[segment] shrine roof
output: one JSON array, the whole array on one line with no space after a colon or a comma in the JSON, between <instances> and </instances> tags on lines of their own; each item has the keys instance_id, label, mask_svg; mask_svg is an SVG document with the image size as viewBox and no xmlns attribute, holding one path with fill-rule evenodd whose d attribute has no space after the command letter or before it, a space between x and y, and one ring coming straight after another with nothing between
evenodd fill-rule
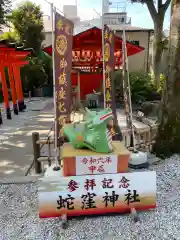
<instances>
[{"instance_id":1,"label":"shrine roof","mask_svg":"<svg viewBox=\"0 0 180 240\"><path fill-rule=\"evenodd\" d=\"M123 32L121 31L125 30L125 32L131 32L129 31L136 32L152 32L153 34L154 30L153 29L145 28L138 27L130 25L122 26L116 25L118 26L113 26L113 30L116 32ZM102 30L102 28L98 26L79 26L74 28L75 33L74 36L76 36L80 34L85 32L94 30L95 29L100 29L101 32Z\"/></svg>"},{"instance_id":2,"label":"shrine roof","mask_svg":"<svg viewBox=\"0 0 180 240\"><path fill-rule=\"evenodd\" d=\"M82 50L94 50L101 51L102 47L102 31L100 28L94 27L89 29L88 29L73 36L73 51L84 49ZM128 41L126 41L126 44L128 56L133 55L140 52L144 50L144 48L140 46L134 44ZM121 51L122 47L122 39L119 37L115 35L115 51ZM47 46L49 47L45 47L43 50L50 55L52 55L52 46Z\"/></svg>"},{"instance_id":3,"label":"shrine roof","mask_svg":"<svg viewBox=\"0 0 180 240\"><path fill-rule=\"evenodd\" d=\"M93 27L89 29L79 33L74 36L73 37L73 49L77 47L79 47L92 44L94 43L96 48L102 49L102 29L99 28L94 26L95 27ZM115 35L115 51L122 49L122 38L119 38L121 37ZM144 50L144 48L140 46L138 46L128 41L126 41L126 45L135 49L139 52Z\"/></svg>"}]
</instances>

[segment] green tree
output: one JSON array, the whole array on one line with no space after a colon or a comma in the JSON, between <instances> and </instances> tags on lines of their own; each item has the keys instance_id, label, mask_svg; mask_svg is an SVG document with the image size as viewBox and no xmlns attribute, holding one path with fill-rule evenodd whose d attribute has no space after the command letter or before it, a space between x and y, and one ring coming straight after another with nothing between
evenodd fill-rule
<instances>
[{"instance_id":1,"label":"green tree","mask_svg":"<svg viewBox=\"0 0 180 240\"><path fill-rule=\"evenodd\" d=\"M22 68L21 73L22 78L23 82L23 87L24 91L33 90L33 88L37 88L41 87L48 82L48 77L45 71L43 61L38 57L29 57L29 65L26 65Z\"/></svg>"},{"instance_id":2,"label":"green tree","mask_svg":"<svg viewBox=\"0 0 180 240\"><path fill-rule=\"evenodd\" d=\"M157 93L157 89L155 87L149 74L144 74L143 72L137 71L135 72L130 72L129 75L130 84L131 90L131 94L132 102L135 103L141 103L145 101L152 101L155 97L155 99L159 99L160 98L160 94ZM120 70L113 72L113 77L112 79L114 82L115 87L116 91L115 90L116 94L117 100L120 100L123 96L123 82L122 71Z\"/></svg>"},{"instance_id":3,"label":"green tree","mask_svg":"<svg viewBox=\"0 0 180 240\"><path fill-rule=\"evenodd\" d=\"M51 85L53 84L53 76L52 61L52 57L50 56L46 53L42 51L41 51L38 57L40 58L38 59L41 59L44 69L45 73L46 73L48 78L48 82L47 83Z\"/></svg>"},{"instance_id":4,"label":"green tree","mask_svg":"<svg viewBox=\"0 0 180 240\"><path fill-rule=\"evenodd\" d=\"M19 41L19 39L18 34L14 31L10 32L5 32L0 36L0 40L8 40L10 42L14 42Z\"/></svg>"},{"instance_id":5,"label":"green tree","mask_svg":"<svg viewBox=\"0 0 180 240\"><path fill-rule=\"evenodd\" d=\"M15 9L12 12L8 17L14 30L13 33L3 34L2 38L10 41L10 42L14 41L19 45L23 44L24 48L33 48L33 54L26 59L29 60L29 64L24 66L21 70L21 75L23 83L23 89L26 91L41 87L48 82L50 68L47 67L49 66L40 56L42 43L44 39L43 24L43 14L41 11L40 6L36 5L37 4L27 1L22 3Z\"/></svg>"},{"instance_id":6,"label":"green tree","mask_svg":"<svg viewBox=\"0 0 180 240\"><path fill-rule=\"evenodd\" d=\"M179 55L180 51L180 0L172 0L171 16L171 20L169 42L169 57L168 72L166 81L164 85L164 89L162 101L162 110L160 116L160 124L157 135L155 144L153 150L157 156L167 157L175 153L180 153L180 146L179 148L180 140L180 81L180 59Z\"/></svg>"},{"instance_id":7,"label":"green tree","mask_svg":"<svg viewBox=\"0 0 180 240\"><path fill-rule=\"evenodd\" d=\"M29 48L33 48L34 50L35 55L38 56L39 52L41 49L42 43L45 37L44 38L43 27L44 29L43 22L43 14L41 11L40 6L39 6L34 3L28 1L20 4L17 9L13 10L11 16L10 14L9 19L13 25L16 32L18 33L21 43L24 43L24 47Z\"/></svg>"},{"instance_id":8,"label":"green tree","mask_svg":"<svg viewBox=\"0 0 180 240\"><path fill-rule=\"evenodd\" d=\"M11 0L1 0L0 3L0 30L1 30L3 25L7 25L8 24L7 17L6 19L7 14L11 11Z\"/></svg>"},{"instance_id":9,"label":"green tree","mask_svg":"<svg viewBox=\"0 0 180 240\"><path fill-rule=\"evenodd\" d=\"M163 37L163 26L165 15L166 12L171 2L171 0L167 0L164 2L161 0L153 1L155 0L131 0L132 3L137 3L146 4L153 21L154 25L154 29L153 48L153 53L154 51L153 58L153 70L155 78L155 83L158 88L160 76L161 70L161 61L164 48Z\"/></svg>"}]
</instances>

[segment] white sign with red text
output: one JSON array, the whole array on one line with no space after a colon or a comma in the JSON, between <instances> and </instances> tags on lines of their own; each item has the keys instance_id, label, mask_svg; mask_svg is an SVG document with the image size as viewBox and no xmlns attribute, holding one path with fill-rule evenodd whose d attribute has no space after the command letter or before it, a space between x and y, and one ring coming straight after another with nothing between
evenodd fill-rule
<instances>
[{"instance_id":1,"label":"white sign with red text","mask_svg":"<svg viewBox=\"0 0 180 240\"><path fill-rule=\"evenodd\" d=\"M81 175L98 174L113 173L117 173L117 155L104 155L100 156L100 155L98 156L77 156L76 159L76 175Z\"/></svg>"},{"instance_id":2,"label":"white sign with red text","mask_svg":"<svg viewBox=\"0 0 180 240\"><path fill-rule=\"evenodd\" d=\"M121 212L129 212L132 207L138 210L144 210L156 208L156 172L152 171L148 172L139 172L114 174L89 175L66 177L48 177L39 179L39 186L38 190L39 198L39 215L41 218L56 217L66 214L70 216L75 216Z\"/></svg>"}]
</instances>

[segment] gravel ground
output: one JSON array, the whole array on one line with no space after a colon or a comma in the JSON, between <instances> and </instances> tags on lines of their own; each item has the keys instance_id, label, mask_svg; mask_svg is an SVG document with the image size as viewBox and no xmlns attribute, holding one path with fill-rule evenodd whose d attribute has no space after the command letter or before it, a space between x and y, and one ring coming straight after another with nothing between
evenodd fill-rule
<instances>
[{"instance_id":1,"label":"gravel ground","mask_svg":"<svg viewBox=\"0 0 180 240\"><path fill-rule=\"evenodd\" d=\"M140 222L134 223L130 215L103 216L74 219L70 220L68 229L64 230L60 228L60 219L45 219L41 220L38 218L37 209L38 202L37 197L37 183L16 185L0 185L0 240L17 240L21 239L34 240L65 240L63 239L76 240L82 239L89 240L144 240L146 239L151 240L155 239L160 240L176 240L180 239L179 231L180 227L180 171L179 156L175 156L158 165L149 167L153 170L157 171L157 209L152 211L143 212L139 213L140 218Z\"/></svg>"}]
</instances>

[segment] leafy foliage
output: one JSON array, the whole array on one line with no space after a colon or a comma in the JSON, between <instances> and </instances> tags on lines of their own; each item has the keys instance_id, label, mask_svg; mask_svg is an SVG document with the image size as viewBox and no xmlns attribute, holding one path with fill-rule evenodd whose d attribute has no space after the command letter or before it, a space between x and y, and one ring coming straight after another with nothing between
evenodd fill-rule
<instances>
[{"instance_id":1,"label":"leafy foliage","mask_svg":"<svg viewBox=\"0 0 180 240\"><path fill-rule=\"evenodd\" d=\"M14 29L14 31L10 33L3 34L2 39L7 39L11 42L13 41L19 44L23 44L25 48L31 48L34 50L33 53L27 60L29 60L29 64L24 66L21 70L21 74L23 85L24 91L28 91L37 88L41 87L46 84L52 82L52 60L43 54L41 49L42 43L44 39L43 27L43 14L39 6L31 2L27 1L22 3L14 10L12 12L8 17L8 18L12 25Z\"/></svg>"},{"instance_id":2,"label":"leafy foliage","mask_svg":"<svg viewBox=\"0 0 180 240\"><path fill-rule=\"evenodd\" d=\"M162 74L160 74L159 85L158 90L157 88L157 93L161 94L164 88L164 86L166 79L164 75ZM155 77L154 74L152 74L148 75L151 76L151 79L153 83L155 81Z\"/></svg>"},{"instance_id":3,"label":"leafy foliage","mask_svg":"<svg viewBox=\"0 0 180 240\"><path fill-rule=\"evenodd\" d=\"M8 40L10 42L14 42L19 41L19 39L18 34L14 31L10 32L5 32L0 36L0 40Z\"/></svg>"},{"instance_id":4,"label":"leafy foliage","mask_svg":"<svg viewBox=\"0 0 180 240\"><path fill-rule=\"evenodd\" d=\"M146 101L150 101L161 98L160 97L160 95L155 87L152 77L148 74L145 74L141 72L131 72L129 75L130 84L131 88L131 94L132 102L137 103L141 103ZM114 74L113 79L115 81L116 91L116 95L118 92L121 98L123 95L123 83L122 72L120 71L116 71Z\"/></svg>"},{"instance_id":5,"label":"leafy foliage","mask_svg":"<svg viewBox=\"0 0 180 240\"><path fill-rule=\"evenodd\" d=\"M21 71L21 75L23 83L23 87L24 91L33 90L34 88L38 88L47 83L47 81L48 77L45 71L43 61L37 57L29 57L29 65L25 65L22 69Z\"/></svg>"},{"instance_id":6,"label":"leafy foliage","mask_svg":"<svg viewBox=\"0 0 180 240\"><path fill-rule=\"evenodd\" d=\"M47 75L48 79L48 85L49 83L52 87L53 83L53 76L52 61L52 57L45 53L46 52L41 51L38 57L40 58L43 64L44 70Z\"/></svg>"},{"instance_id":7,"label":"leafy foliage","mask_svg":"<svg viewBox=\"0 0 180 240\"><path fill-rule=\"evenodd\" d=\"M1 0L0 3L0 30L1 30L3 25L8 25L8 22L6 17L7 15L11 10L11 0Z\"/></svg>"},{"instance_id":8,"label":"leafy foliage","mask_svg":"<svg viewBox=\"0 0 180 240\"><path fill-rule=\"evenodd\" d=\"M129 76L130 80L131 89L131 93L132 101L141 103L145 101L150 101L155 99L156 97L157 99L157 92L150 75L139 72L131 72Z\"/></svg>"},{"instance_id":9,"label":"leafy foliage","mask_svg":"<svg viewBox=\"0 0 180 240\"><path fill-rule=\"evenodd\" d=\"M43 22L43 14L40 9L40 6L39 6L34 3L28 1L23 3L17 8L18 9L13 10L11 16L10 14L9 19L12 23L19 36L20 40L24 45L27 48L33 48L36 55L37 56L41 48L42 43L45 37L44 38L43 27L44 29Z\"/></svg>"}]
</instances>

